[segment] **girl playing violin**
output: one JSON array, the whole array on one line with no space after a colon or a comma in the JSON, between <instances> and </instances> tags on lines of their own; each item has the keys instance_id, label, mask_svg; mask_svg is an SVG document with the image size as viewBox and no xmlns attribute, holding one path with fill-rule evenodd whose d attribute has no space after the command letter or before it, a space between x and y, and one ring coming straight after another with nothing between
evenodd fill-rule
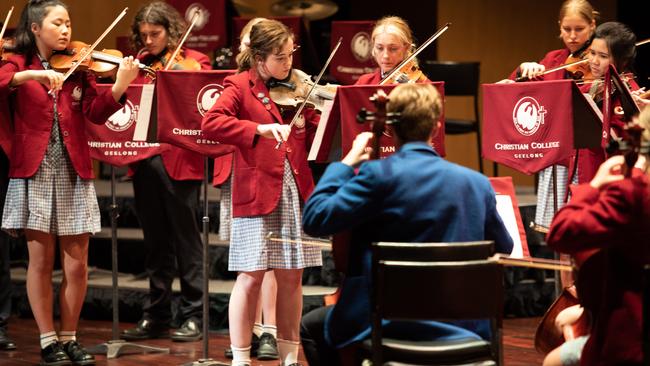
<instances>
[{"instance_id":1,"label":"girl playing violin","mask_svg":"<svg viewBox=\"0 0 650 366\"><path fill-rule=\"evenodd\" d=\"M563 253L578 254L590 250L606 250L606 263L599 271L603 277L594 284L589 278L581 279L581 283L593 284L599 293L595 306L591 306L592 326L589 334L564 344L547 355L544 365L612 365L616 364L641 365L643 360L642 343L642 273L644 265L650 263L650 249L647 239L650 235L650 178L648 174L648 152L643 150L634 167L626 167L624 156L614 156L603 163L590 183L571 187L572 199L554 218L547 240L550 247ZM641 139L642 143L650 143L650 109L645 108L636 120L644 129ZM588 295L595 289L582 289L579 295ZM623 173L632 168L631 177L627 178Z\"/></svg>"},{"instance_id":2,"label":"girl playing violin","mask_svg":"<svg viewBox=\"0 0 650 366\"><path fill-rule=\"evenodd\" d=\"M277 314L278 350L282 366L298 365L299 329L302 306L301 284L303 268L322 265L321 254L319 248L298 243L268 241L266 237L269 232L279 233L282 239L289 240L302 237L301 212L303 203L313 189L312 175L306 159L307 149L315 133L318 116L313 110L306 110L292 129L282 117L279 109L270 98L267 83L272 78L280 80L286 79L291 70L294 41L291 31L283 24L274 20L263 20L251 28L249 47L237 56L240 73L225 79L224 92L203 119L202 128L207 137L235 146L232 192L233 216L231 230L229 270L239 272L230 298L229 317L231 344L234 366L250 365L251 333L260 287L267 269L273 270L277 279Z\"/></svg>"},{"instance_id":3,"label":"girl playing violin","mask_svg":"<svg viewBox=\"0 0 650 366\"><path fill-rule=\"evenodd\" d=\"M376 24L372 31L371 40L372 54L379 67L379 69L373 73L361 75L354 85L370 85L379 84L383 77L391 71L405 59L411 55L415 49L412 32L407 22L402 18L395 16L388 16L380 19ZM424 82L429 80L420 72L415 72L413 75L414 80L403 74L396 79L395 82ZM414 59L409 68L417 70L417 60Z\"/></svg>"},{"instance_id":4,"label":"girl playing violin","mask_svg":"<svg viewBox=\"0 0 650 366\"><path fill-rule=\"evenodd\" d=\"M133 185L136 208L148 250L145 264L150 280L149 298L144 307L143 317L134 328L123 331L122 337L129 340L145 339L166 336L171 320L172 283L176 274L173 268L177 267L181 285L180 328L171 333L173 341L195 341L201 339L202 299L202 247L197 218L201 182L204 172L202 155L173 146L167 146L161 154L142 161L134 166ZM161 69L169 63L178 60L168 60L185 29L184 21L178 12L170 5L164 2L156 1L144 6L137 12L131 27L131 40L136 49L141 49L137 59L149 66L159 63ZM207 55L188 49L183 49L183 56L197 60L203 69L210 69L211 65ZM143 76L139 82L148 82Z\"/></svg>"},{"instance_id":5,"label":"girl playing violin","mask_svg":"<svg viewBox=\"0 0 650 366\"><path fill-rule=\"evenodd\" d=\"M251 355L261 360L278 359L277 349L276 304L277 286L274 271L267 271L264 275L254 320L251 348ZM232 171L233 153L215 159L214 180L215 186L219 186L221 192L220 209L220 220L219 235L222 240L230 240L230 227L232 220L231 194L232 184L231 175ZM239 52L244 52L250 44L250 31L255 24L267 19L259 17L250 20L241 30ZM229 347L225 353L227 358L232 358L232 351Z\"/></svg>"},{"instance_id":6,"label":"girl playing violin","mask_svg":"<svg viewBox=\"0 0 650 366\"><path fill-rule=\"evenodd\" d=\"M588 53L590 73L593 79L585 80L580 90L591 95L594 100L600 105L603 99L603 79L610 64L614 65L619 72L627 72L632 64L636 52L635 47L636 37L632 31L622 23L614 22L609 22L599 25L596 29L595 34ZM605 160L605 153L601 147L588 149L579 149L576 156L571 162L569 169L573 181L580 183L587 183L592 179L601 163ZM613 112L610 117L611 133L614 137L621 136L622 128L625 124L621 117ZM640 89L632 77L624 77L631 90ZM612 107L620 106L620 102L616 96L612 102Z\"/></svg>"},{"instance_id":7,"label":"girl playing violin","mask_svg":"<svg viewBox=\"0 0 650 366\"><path fill-rule=\"evenodd\" d=\"M518 76L547 80L563 79L567 77L566 72L561 70L541 76L538 76L544 71L564 64L568 58L583 53L589 46L594 31L596 27L596 19L599 13L593 9L592 5L587 0L566 0L560 8L558 24L560 29L560 36L566 48L550 51L539 63L533 62L524 62L511 74L510 79L502 80L502 82L511 82ZM556 187L556 204L553 203L553 184L552 175L553 167L546 168L538 173L538 187L535 223L544 227L548 227L555 212L554 207L560 208L564 203L567 190L569 171L565 165L556 165L557 182Z\"/></svg>"},{"instance_id":8,"label":"girl playing violin","mask_svg":"<svg viewBox=\"0 0 650 366\"><path fill-rule=\"evenodd\" d=\"M138 62L129 57L122 61L117 72L116 81L111 89L99 94L95 87L95 77L87 72L78 71L65 80L63 74L50 69L48 60L54 52L66 49L71 40L71 23L67 6L59 0L30 0L23 9L16 32L16 53L0 69L0 102L11 104L15 132L11 155L10 179L1 228L15 234L22 233L26 235L29 257L27 276L27 295L40 333L41 365L94 364L94 359L76 340L76 331L87 283L87 259L89 234L100 231L100 215L93 183L92 166L84 128L85 118L100 125L124 105L126 88L138 74ZM57 241L59 245L63 276L60 293L61 328L57 336L54 326L52 276Z\"/></svg>"}]
</instances>

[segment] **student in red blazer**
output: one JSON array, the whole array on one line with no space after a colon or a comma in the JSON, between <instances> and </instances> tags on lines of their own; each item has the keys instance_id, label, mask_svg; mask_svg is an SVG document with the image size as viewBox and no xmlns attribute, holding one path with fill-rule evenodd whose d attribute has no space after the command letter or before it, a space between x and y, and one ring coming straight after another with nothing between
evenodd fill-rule
<instances>
[{"instance_id":1,"label":"student in red blazer","mask_svg":"<svg viewBox=\"0 0 650 366\"><path fill-rule=\"evenodd\" d=\"M203 155L173 146L168 146L161 154L134 164L133 183L136 208L148 250L145 264L150 282L149 297L144 307L143 317L136 327L122 331L122 337L128 340L155 338L166 336L172 319L171 303L173 278L178 274L181 280L181 299L179 315L182 325L170 334L173 341L195 341L201 339L202 301L202 247L198 223L198 208L201 183L204 174ZM141 50L138 57L141 62L148 65L157 63L163 68L180 40L186 26L180 14L170 5L164 2L156 1L143 6L136 14L131 27L131 38L134 48ZM182 49L181 56L194 59L205 69L211 69L210 61L206 55L190 49ZM137 81L145 83L150 81L143 77Z\"/></svg>"},{"instance_id":2,"label":"student in red blazer","mask_svg":"<svg viewBox=\"0 0 650 366\"><path fill-rule=\"evenodd\" d=\"M360 76L355 85L374 85L379 84L383 77L390 72L399 64L413 53L415 49L412 32L407 22L402 18L395 16L387 16L377 21L371 36L372 55L379 67L374 73L365 74ZM409 82L425 82L429 80L422 74L417 80L397 79L398 83ZM417 67L417 60L413 60L413 61Z\"/></svg>"},{"instance_id":3,"label":"student in red blazer","mask_svg":"<svg viewBox=\"0 0 650 366\"><path fill-rule=\"evenodd\" d=\"M650 246L647 241L650 236L650 179L648 175L648 155L641 155L630 178L625 178L621 172L624 161L623 156L615 156L603 163L590 183L571 187L572 199L554 218L547 239L549 246L563 253L578 254L590 250L601 250L606 257L606 264L599 269L599 278L592 281L581 279L579 283L586 283L599 289L595 297L591 288L579 290L581 296L595 298L591 307L592 325L591 332L587 337L568 342L548 355L543 365L567 365L571 364L590 365L641 365L643 360L642 343L642 271L645 264L650 264ZM645 130L641 139L645 142L650 142L650 109L645 108L637 120Z\"/></svg>"},{"instance_id":4,"label":"student in red blazer","mask_svg":"<svg viewBox=\"0 0 650 366\"><path fill-rule=\"evenodd\" d=\"M131 56L120 63L113 89L97 94L94 75L78 70L65 81L63 74L50 69L48 61L52 54L68 47L71 37L71 23L66 4L56 0L30 0L23 9L15 35L17 52L0 69L0 103L7 103L12 113L15 132L10 155L10 179L3 215L2 228L13 234L25 233L29 254L29 265L27 273L27 294L40 334L42 365L83 364L94 364L94 357L86 352L76 341L76 329L86 290L87 278L87 258L89 234L100 230L99 210L92 180L93 176L84 125L86 119L98 124L106 121L108 117L123 106L124 94L129 84L138 74L137 62ZM57 241L59 245L64 277L60 291L61 329L57 336L54 326L52 276Z\"/></svg>"},{"instance_id":5,"label":"student in red blazer","mask_svg":"<svg viewBox=\"0 0 650 366\"><path fill-rule=\"evenodd\" d=\"M232 192L233 218L230 245L229 270L239 272L230 298L229 319L233 366L250 365L251 334L259 290L266 270L273 270L277 279L277 307L278 351L283 366L296 365L299 346L299 327L302 303L301 281L303 268L321 265L321 252L316 248L302 244L301 206L313 189L312 175L307 162L307 152L314 135L318 118L312 110L306 110L291 128L288 123L292 118L292 112L284 115L270 98L266 83L272 79L285 79L290 75L294 48L293 36L288 28L275 20L263 20L252 27L248 48L238 56L239 73L225 79L225 89L213 107L204 117L202 127L206 137L235 146ZM266 237L271 230L287 242L270 241Z\"/></svg>"},{"instance_id":6,"label":"student in red blazer","mask_svg":"<svg viewBox=\"0 0 650 366\"><path fill-rule=\"evenodd\" d=\"M278 358L277 345L276 306L277 284L274 271L266 271L264 277L255 314L251 346L251 355L256 357L260 360L273 360ZM214 159L213 185L220 188L221 195L220 206L219 235L222 240L230 241L230 227L232 219L232 197L231 193L232 185L232 169L234 153L230 153ZM239 52L243 52L250 43L250 33L252 26L266 18L257 17L250 20L242 29L240 36ZM229 346L225 351L226 358L232 358L232 351Z\"/></svg>"}]
</instances>

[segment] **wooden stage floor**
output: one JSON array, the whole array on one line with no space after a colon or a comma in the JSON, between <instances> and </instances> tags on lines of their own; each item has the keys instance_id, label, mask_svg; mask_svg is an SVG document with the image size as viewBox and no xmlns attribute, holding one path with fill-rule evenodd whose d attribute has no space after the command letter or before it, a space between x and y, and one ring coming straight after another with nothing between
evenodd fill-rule
<instances>
[{"instance_id":1,"label":"wooden stage floor","mask_svg":"<svg viewBox=\"0 0 650 366\"><path fill-rule=\"evenodd\" d=\"M97 365L120 366L150 365L163 366L180 365L197 360L202 357L202 342L194 342L182 343L172 342L168 339L158 339L140 342L147 345L170 348L170 353L132 354L125 355L109 360L103 355L97 355ZM533 343L535 328L539 318L504 319L504 365L515 366L541 365L543 357L534 350ZM9 323L9 334L18 345L18 349L14 351L0 351L0 366L10 366L37 365L40 360L39 348L37 343L38 333L35 323L32 319L26 319L12 318ZM79 328L80 340L86 346L92 346L110 339L112 323L108 321L82 321ZM210 333L210 339L209 356L215 360L228 364L223 352L229 341L226 334ZM279 361L260 361L254 360L252 365L277 366ZM125 329L134 325L127 323L121 323L121 329ZM301 352L301 361L303 365L308 366Z\"/></svg>"}]
</instances>

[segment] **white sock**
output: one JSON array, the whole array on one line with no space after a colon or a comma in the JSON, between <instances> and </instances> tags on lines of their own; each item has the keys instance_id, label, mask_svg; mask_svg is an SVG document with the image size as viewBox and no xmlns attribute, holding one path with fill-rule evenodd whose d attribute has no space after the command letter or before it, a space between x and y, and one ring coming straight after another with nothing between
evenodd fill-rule
<instances>
[{"instance_id":1,"label":"white sock","mask_svg":"<svg viewBox=\"0 0 650 366\"><path fill-rule=\"evenodd\" d=\"M272 335L273 335L274 338L277 338L277 327L274 325L270 325L264 324L263 329L264 333L268 333Z\"/></svg>"},{"instance_id":2,"label":"white sock","mask_svg":"<svg viewBox=\"0 0 650 366\"><path fill-rule=\"evenodd\" d=\"M76 341L76 331L60 331L59 334L59 341L63 344L65 344L71 341Z\"/></svg>"},{"instance_id":3,"label":"white sock","mask_svg":"<svg viewBox=\"0 0 650 366\"><path fill-rule=\"evenodd\" d=\"M298 362L298 358L299 348L300 342L281 339L277 340L279 356L283 366L287 366Z\"/></svg>"},{"instance_id":4,"label":"white sock","mask_svg":"<svg viewBox=\"0 0 650 366\"><path fill-rule=\"evenodd\" d=\"M43 349L54 343L58 341L58 339L57 335L55 331L50 331L52 332L42 333L40 335L40 341L41 349Z\"/></svg>"},{"instance_id":5,"label":"white sock","mask_svg":"<svg viewBox=\"0 0 650 366\"><path fill-rule=\"evenodd\" d=\"M254 323L253 330L253 332L258 338L259 336L260 338L264 331L264 326L260 323Z\"/></svg>"},{"instance_id":6,"label":"white sock","mask_svg":"<svg viewBox=\"0 0 650 366\"><path fill-rule=\"evenodd\" d=\"M231 365L234 366L242 366L251 364L250 352L251 348L250 346L243 348L237 348L231 344L231 348L233 355L233 359Z\"/></svg>"}]
</instances>

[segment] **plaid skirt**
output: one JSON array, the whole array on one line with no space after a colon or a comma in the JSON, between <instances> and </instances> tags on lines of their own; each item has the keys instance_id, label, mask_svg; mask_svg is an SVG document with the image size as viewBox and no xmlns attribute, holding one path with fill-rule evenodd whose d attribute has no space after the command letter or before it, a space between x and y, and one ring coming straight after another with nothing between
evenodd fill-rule
<instances>
[{"instance_id":1,"label":"plaid skirt","mask_svg":"<svg viewBox=\"0 0 650 366\"><path fill-rule=\"evenodd\" d=\"M285 159L282 193L277 207L269 215L250 217L236 217L232 219L229 259L229 271L247 272L271 269L298 269L322 265L322 255L320 247L303 244L302 239L308 239L302 230L301 198L288 161ZM271 231L279 241L270 240L266 237Z\"/></svg>"},{"instance_id":2,"label":"plaid skirt","mask_svg":"<svg viewBox=\"0 0 650 366\"><path fill-rule=\"evenodd\" d=\"M535 223L542 226L549 227L555 214L553 204L553 192L552 167L548 167L538 173L538 182L537 203L535 217ZM566 203L567 191L568 187L567 185L569 172L567 167L560 165L556 165L557 185L556 184L557 196L557 210L561 209ZM577 184L577 170L571 184Z\"/></svg>"},{"instance_id":3,"label":"plaid skirt","mask_svg":"<svg viewBox=\"0 0 650 366\"><path fill-rule=\"evenodd\" d=\"M219 236L221 240L228 241L230 240L230 234L232 222L232 204L231 189L232 173L231 176L219 187L221 195L220 198L220 211L219 232Z\"/></svg>"},{"instance_id":4,"label":"plaid skirt","mask_svg":"<svg viewBox=\"0 0 650 366\"><path fill-rule=\"evenodd\" d=\"M25 179L10 179L4 209L2 223L2 229L14 236L22 235L22 230L27 229L35 230L60 236L99 232L101 228L100 215L95 188L92 180L85 180L80 178L74 169L61 140L51 142L43 159L35 175Z\"/></svg>"}]
</instances>

